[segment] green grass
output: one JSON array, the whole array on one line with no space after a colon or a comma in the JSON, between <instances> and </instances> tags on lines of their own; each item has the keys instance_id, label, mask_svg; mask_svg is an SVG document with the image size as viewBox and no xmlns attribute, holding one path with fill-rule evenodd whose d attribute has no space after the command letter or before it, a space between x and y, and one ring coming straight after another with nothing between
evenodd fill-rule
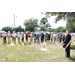
<instances>
[{"instance_id":1,"label":"green grass","mask_svg":"<svg viewBox=\"0 0 75 75\"><path fill-rule=\"evenodd\" d=\"M7 55L6 53L6 49L4 45L0 44L0 62L5 62L5 57L9 58L8 59L7 62L75 62L75 45L72 44L71 47L71 51L70 56L72 57L69 58L65 58L65 53L64 48L63 48L59 45L14 45L12 46L6 45L7 47ZM50 51L46 52L48 51L41 51L41 48L46 48ZM1 44L1 39L0 42Z\"/></svg>"}]
</instances>

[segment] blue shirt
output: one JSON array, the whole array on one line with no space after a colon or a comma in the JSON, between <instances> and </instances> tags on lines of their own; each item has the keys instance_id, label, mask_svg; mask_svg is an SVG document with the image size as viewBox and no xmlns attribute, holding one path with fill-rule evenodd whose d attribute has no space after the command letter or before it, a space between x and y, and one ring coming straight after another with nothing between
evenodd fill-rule
<instances>
[{"instance_id":1,"label":"blue shirt","mask_svg":"<svg viewBox=\"0 0 75 75\"><path fill-rule=\"evenodd\" d=\"M20 34L17 34L17 37L20 38Z\"/></svg>"},{"instance_id":2,"label":"blue shirt","mask_svg":"<svg viewBox=\"0 0 75 75\"><path fill-rule=\"evenodd\" d=\"M34 34L34 37L36 37L36 34Z\"/></svg>"},{"instance_id":3,"label":"blue shirt","mask_svg":"<svg viewBox=\"0 0 75 75\"><path fill-rule=\"evenodd\" d=\"M35 35L37 36L37 39L39 39L39 34Z\"/></svg>"}]
</instances>

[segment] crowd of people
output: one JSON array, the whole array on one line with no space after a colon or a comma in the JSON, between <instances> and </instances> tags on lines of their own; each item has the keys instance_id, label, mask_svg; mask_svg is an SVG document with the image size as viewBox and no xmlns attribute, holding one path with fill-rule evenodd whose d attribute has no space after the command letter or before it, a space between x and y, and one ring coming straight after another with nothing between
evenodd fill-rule
<instances>
[{"instance_id":1,"label":"crowd of people","mask_svg":"<svg viewBox=\"0 0 75 75\"><path fill-rule=\"evenodd\" d=\"M27 31L25 35L24 32L19 33L21 32L15 33L15 31L13 31L12 35L9 30L7 34L6 33L4 30L2 36L3 38L3 42L6 43L10 44L12 42L16 43L16 38L18 38L18 43L25 42L26 39L26 42L29 42L30 39L30 43L34 42L35 43L42 43L46 42L47 43L51 43L58 44L65 40L65 34L59 33L54 33L56 32L52 33L45 33L44 35L43 31L41 34L37 33L33 33L35 34L31 33L30 36ZM9 40L6 40L6 36L7 38ZM27 39L30 38L29 40ZM12 41L11 39L12 37Z\"/></svg>"},{"instance_id":2,"label":"crowd of people","mask_svg":"<svg viewBox=\"0 0 75 75\"><path fill-rule=\"evenodd\" d=\"M37 43L40 44L40 43L44 43L44 42L48 44L51 43L51 44L61 44L61 43L63 44L64 43L64 47L65 47L65 57L70 57L70 41L71 41L71 35L70 35L68 30L66 31L66 34L64 34L60 32L60 33L56 33L57 32L49 33L48 31L47 33L44 33L43 32L40 34L40 33L32 33L29 35L27 31L26 34L23 32L20 33L19 31L18 33L15 33L15 31L14 30L12 34L10 33L10 31L8 31L8 33L6 34L6 32L5 31L3 31L3 34L2 34L3 40L2 40L5 43L11 44L12 42L17 43L17 41L18 41L19 44L22 43L22 42L25 43L25 42L28 43L30 39L30 43L34 42L34 43ZM6 40L6 36L8 40ZM11 40L11 38L13 39ZM0 37L2 39L1 37ZM16 38L18 38L16 39ZM16 40L18 40L16 41ZM26 41L25 40L26 40ZM75 41L75 40L74 40Z\"/></svg>"}]
</instances>

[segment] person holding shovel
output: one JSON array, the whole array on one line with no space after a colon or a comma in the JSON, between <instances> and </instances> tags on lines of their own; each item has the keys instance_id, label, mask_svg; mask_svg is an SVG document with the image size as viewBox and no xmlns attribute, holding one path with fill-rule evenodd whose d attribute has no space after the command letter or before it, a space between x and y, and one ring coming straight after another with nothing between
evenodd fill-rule
<instances>
[{"instance_id":1,"label":"person holding shovel","mask_svg":"<svg viewBox=\"0 0 75 75\"><path fill-rule=\"evenodd\" d=\"M3 37L3 43L7 44L6 43L6 32L4 30L2 35Z\"/></svg>"},{"instance_id":2,"label":"person holding shovel","mask_svg":"<svg viewBox=\"0 0 75 75\"><path fill-rule=\"evenodd\" d=\"M65 57L71 58L70 57L70 43L69 45L67 44L71 41L71 34L70 36L68 29L66 32L65 41L63 42L65 47L67 46L67 45L69 46L65 49Z\"/></svg>"},{"instance_id":3,"label":"person holding shovel","mask_svg":"<svg viewBox=\"0 0 75 75\"><path fill-rule=\"evenodd\" d=\"M11 37L11 34L9 30L7 35L8 39L8 44L12 43L11 42L11 38L10 40Z\"/></svg>"}]
</instances>

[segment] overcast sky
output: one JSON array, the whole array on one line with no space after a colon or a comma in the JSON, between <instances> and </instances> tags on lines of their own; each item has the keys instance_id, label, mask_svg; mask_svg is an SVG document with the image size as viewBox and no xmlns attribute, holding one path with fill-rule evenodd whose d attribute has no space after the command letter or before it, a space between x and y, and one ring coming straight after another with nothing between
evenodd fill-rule
<instances>
[{"instance_id":1,"label":"overcast sky","mask_svg":"<svg viewBox=\"0 0 75 75\"><path fill-rule=\"evenodd\" d=\"M9 26L14 27L14 19L13 14L15 14L15 25L16 27L20 25L24 28L24 24L23 26L24 21L30 19L31 18L38 19L40 22L41 18L45 17L45 15L41 15L41 13L39 12L0 12L0 29L1 29L5 26ZM55 23L54 22L55 17L52 17L48 19L49 22L52 28L56 28L60 26L65 26L66 25L66 21L60 20L59 22ZM17 16L17 17L16 18L16 16Z\"/></svg>"}]
</instances>

